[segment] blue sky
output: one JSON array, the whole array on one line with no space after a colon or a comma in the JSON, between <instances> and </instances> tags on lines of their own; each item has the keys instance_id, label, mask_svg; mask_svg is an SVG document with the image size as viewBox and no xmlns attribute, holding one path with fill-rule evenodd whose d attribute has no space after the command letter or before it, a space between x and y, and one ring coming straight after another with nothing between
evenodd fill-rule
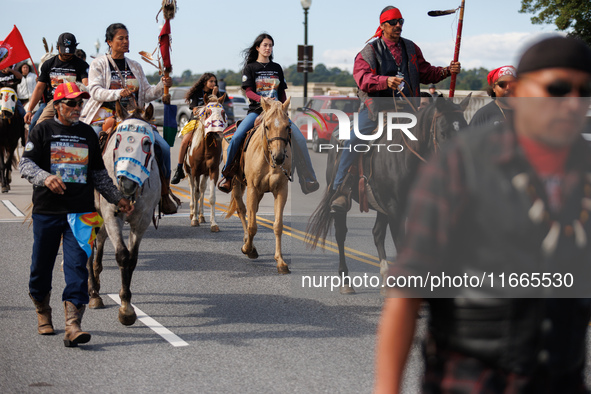
<instances>
[{"instance_id":1,"label":"blue sky","mask_svg":"<svg viewBox=\"0 0 591 394\"><path fill-rule=\"evenodd\" d=\"M172 24L173 48L173 75L179 75L188 68L195 74L223 69L240 70L242 60L241 51L250 45L259 33L266 31L275 38L275 61L285 66L296 63L298 45L304 42L303 11L299 0L256 1L222 0L215 2L192 0L178 0L178 13ZM424 0L385 2L350 0L336 1L312 0L309 15L308 41L314 48L314 62L351 70L354 57L378 26L380 9L390 4L400 9L405 20L403 36L416 42L421 48L426 59L434 65L447 65L452 58L458 17L454 15L436 18L427 16L428 10L457 8L461 0ZM152 52L156 47L162 19L157 23L155 19L161 0L111 0L93 1L83 0L76 2L61 0L0 0L4 23L0 29L0 39L4 38L15 24L19 29L33 57L37 62L44 52L41 39L45 36L53 45L61 33L67 31L75 34L82 49L89 55L96 53L95 42L100 41L100 54L106 51L104 40L105 29L110 23L121 22L128 26L131 41L129 57L141 61L138 52L142 50ZM467 0L460 59L464 68L484 67L490 69L514 63L520 49L539 34L555 32L553 25L531 25L530 15L518 13L521 0L499 0L492 2L481 0ZM155 68L142 62L147 73L155 72ZM20 9L14 12L15 4Z\"/></svg>"}]
</instances>

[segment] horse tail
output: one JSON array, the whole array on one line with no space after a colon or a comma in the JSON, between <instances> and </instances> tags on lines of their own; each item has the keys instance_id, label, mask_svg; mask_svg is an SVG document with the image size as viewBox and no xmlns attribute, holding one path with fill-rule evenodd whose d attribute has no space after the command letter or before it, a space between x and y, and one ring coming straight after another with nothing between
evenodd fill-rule
<instances>
[{"instance_id":1,"label":"horse tail","mask_svg":"<svg viewBox=\"0 0 591 394\"><path fill-rule=\"evenodd\" d=\"M233 195L230 202L230 203L226 211L226 218L230 218L238 209L238 204L236 198L235 199Z\"/></svg>"},{"instance_id":2,"label":"horse tail","mask_svg":"<svg viewBox=\"0 0 591 394\"><path fill-rule=\"evenodd\" d=\"M333 224L334 217L331 213L330 203L333 196L332 188L329 187L325 193L317 208L313 213L308 222L305 239L310 249L315 249L319 241L322 246L325 244L327 236Z\"/></svg>"}]
</instances>

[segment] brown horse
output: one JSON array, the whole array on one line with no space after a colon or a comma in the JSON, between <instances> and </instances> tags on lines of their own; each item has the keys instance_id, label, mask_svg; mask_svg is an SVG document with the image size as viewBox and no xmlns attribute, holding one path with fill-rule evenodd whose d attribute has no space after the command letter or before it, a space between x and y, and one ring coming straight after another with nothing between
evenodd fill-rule
<instances>
[{"instance_id":1,"label":"brown horse","mask_svg":"<svg viewBox=\"0 0 591 394\"><path fill-rule=\"evenodd\" d=\"M220 99L215 95L206 95L203 101L207 104L200 109L198 115L199 120L196 125L191 142L191 147L186 156L184 164L185 171L189 176L190 189L191 193L190 212L191 226L197 226L205 222L204 213L204 196L208 180L210 185L209 201L211 206L210 223L211 232L219 232L219 227L215 220L215 204L216 200L215 193L217 181L219 177L219 167L222 150L221 134L227 125L227 119L222 104L225 99L225 93Z\"/></svg>"},{"instance_id":2,"label":"brown horse","mask_svg":"<svg viewBox=\"0 0 591 394\"><path fill-rule=\"evenodd\" d=\"M243 225L244 235L244 244L241 249L242 253L253 259L258 258L258 253L253 244L253 239L257 231L256 216L259 204L264 194L268 192L273 193L275 221L273 226L275 237L275 252L274 257L277 263L277 269L280 274L286 274L291 273L282 255L281 244L283 225L283 213L288 195L288 182L291 176L291 163L290 122L287 111L290 99L285 102L261 100L263 110L262 121L253 134L247 149L242 156L239 174L233 178L233 185L230 205L227 211L228 218L236 211ZM247 203L245 207L242 196L247 185ZM224 153L228 145L224 139ZM248 223L245 216L248 215Z\"/></svg>"},{"instance_id":3,"label":"brown horse","mask_svg":"<svg viewBox=\"0 0 591 394\"><path fill-rule=\"evenodd\" d=\"M2 193L7 193L10 189L12 167L16 165L14 153L18 145L19 138L24 142L24 134L25 128L23 119L16 109L16 92L10 88L2 88L0 91L0 102L2 106L0 120L0 181Z\"/></svg>"}]
</instances>

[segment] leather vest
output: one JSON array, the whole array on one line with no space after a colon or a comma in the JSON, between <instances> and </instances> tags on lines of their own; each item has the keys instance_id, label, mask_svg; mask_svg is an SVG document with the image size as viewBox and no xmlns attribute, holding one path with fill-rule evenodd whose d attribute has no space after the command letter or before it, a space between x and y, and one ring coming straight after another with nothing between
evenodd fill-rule
<instances>
[{"instance_id":1,"label":"leather vest","mask_svg":"<svg viewBox=\"0 0 591 394\"><path fill-rule=\"evenodd\" d=\"M403 74L406 82L402 92L408 97L419 97L420 82L415 45L412 41L401 37L402 57L401 65L397 65L393 56L383 39L378 38L365 46L361 53L362 57L370 66L376 75L387 76L396 76L399 72ZM391 102L385 99L379 100L372 100L372 98L391 98L395 95L393 89L387 88L387 89L375 92L368 93L358 89L358 96L362 104L360 110L367 106L370 111L370 119L375 120L379 111L388 110L392 107ZM398 92L395 96L402 97Z\"/></svg>"},{"instance_id":2,"label":"leather vest","mask_svg":"<svg viewBox=\"0 0 591 394\"><path fill-rule=\"evenodd\" d=\"M480 359L494 367L521 374L527 374L540 370L559 376L584 366L586 350L586 334L591 316L591 301L587 298L526 298L483 298L474 297L469 290L452 298L430 299L431 309L430 331L432 349L444 349ZM470 198L468 214L459 219L462 230L452 239L449 260L464 262L469 275L490 271L493 266L501 271L528 272L570 272L579 285L588 286L588 266L591 261L591 236L587 245L581 248L575 245L574 235L562 231L555 251L550 256L541 252L541 245L548 232L547 223L534 224L528 216L528 211L532 204L528 196L516 190L511 181L515 175L532 170L519 148L510 162L497 164L502 146L489 140L492 133L478 133L460 136L458 140L462 154ZM563 209L555 218L564 227L580 216L583 183L579 182L563 203ZM577 157L575 166L566 168L582 169L580 174L591 173L590 152L582 138L574 147L570 161ZM591 220L583 224L586 234L591 234Z\"/></svg>"}]
</instances>

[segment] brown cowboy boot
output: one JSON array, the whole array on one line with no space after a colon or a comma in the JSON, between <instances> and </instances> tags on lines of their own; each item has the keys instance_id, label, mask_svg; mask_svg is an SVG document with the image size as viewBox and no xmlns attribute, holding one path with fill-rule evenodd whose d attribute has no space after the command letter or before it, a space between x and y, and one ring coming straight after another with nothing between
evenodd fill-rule
<instances>
[{"instance_id":1,"label":"brown cowboy boot","mask_svg":"<svg viewBox=\"0 0 591 394\"><path fill-rule=\"evenodd\" d=\"M223 176L220 180L217 186L219 190L225 193L230 193L232 189L232 184L233 176Z\"/></svg>"},{"instance_id":2,"label":"brown cowboy boot","mask_svg":"<svg viewBox=\"0 0 591 394\"><path fill-rule=\"evenodd\" d=\"M85 306L78 308L72 303L68 301L64 301L66 326L65 329L64 343L65 347L77 347L78 344L83 344L89 342L91 338L90 334L81 330L81 321L85 310Z\"/></svg>"},{"instance_id":3,"label":"brown cowboy boot","mask_svg":"<svg viewBox=\"0 0 591 394\"><path fill-rule=\"evenodd\" d=\"M51 314L52 310L49 303L50 299L50 292L41 302L37 301L29 292L29 295L33 302L37 313L38 323L38 333L41 335L54 335L55 333L52 323Z\"/></svg>"},{"instance_id":4,"label":"brown cowboy boot","mask_svg":"<svg viewBox=\"0 0 591 394\"><path fill-rule=\"evenodd\" d=\"M175 196L171 193L169 184L168 184L167 180L163 180L162 184L161 193L161 212L168 215L177 213L180 204L180 200Z\"/></svg>"},{"instance_id":5,"label":"brown cowboy boot","mask_svg":"<svg viewBox=\"0 0 591 394\"><path fill-rule=\"evenodd\" d=\"M348 212L351 208L351 177L348 173L343 182L340 186L335 192L331 201L331 211L336 212Z\"/></svg>"}]
</instances>

